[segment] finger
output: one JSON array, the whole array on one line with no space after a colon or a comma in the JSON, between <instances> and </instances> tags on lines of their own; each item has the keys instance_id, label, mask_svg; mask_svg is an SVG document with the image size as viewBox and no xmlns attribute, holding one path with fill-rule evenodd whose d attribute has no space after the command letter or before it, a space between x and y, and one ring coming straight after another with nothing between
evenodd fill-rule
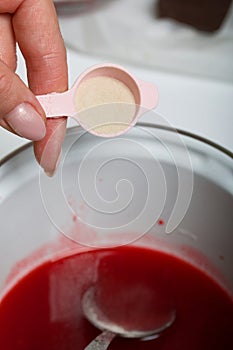
<instances>
[{"instance_id":1,"label":"finger","mask_svg":"<svg viewBox=\"0 0 233 350\"><path fill-rule=\"evenodd\" d=\"M24 0L19 8L13 18L13 25L17 41L25 58L28 71L28 78L30 86L34 93L38 94L50 92L54 91L54 88L61 92L67 89L67 73L66 52L63 40L61 36L55 9L52 0Z\"/></svg>"},{"instance_id":2,"label":"finger","mask_svg":"<svg viewBox=\"0 0 233 350\"><path fill-rule=\"evenodd\" d=\"M53 176L57 168L60 161L61 155L61 146L63 142L65 136L66 128L66 118L54 118L56 119L51 119L47 121L47 128L46 137L42 140L34 143L34 151L37 159L41 165L48 176Z\"/></svg>"},{"instance_id":3,"label":"finger","mask_svg":"<svg viewBox=\"0 0 233 350\"><path fill-rule=\"evenodd\" d=\"M38 140L44 138L46 131L46 127L43 118L45 118L42 108L33 94L20 79L4 62L0 61L0 119L5 123L20 136L33 140Z\"/></svg>"},{"instance_id":4,"label":"finger","mask_svg":"<svg viewBox=\"0 0 233 350\"><path fill-rule=\"evenodd\" d=\"M15 71L16 67L16 50L15 39L11 21L11 15L6 13L4 14L0 14L0 45L1 49L0 54L0 60L1 60L13 71ZM0 126L13 133L15 133L15 131L2 119L1 121L0 119Z\"/></svg>"},{"instance_id":5,"label":"finger","mask_svg":"<svg viewBox=\"0 0 233 350\"><path fill-rule=\"evenodd\" d=\"M0 59L14 72L16 68L16 56L15 39L11 21L13 17L8 13L2 13L0 16L0 45L1 49L0 54ZM34 130L31 124L27 126L25 132L22 130L23 126L21 120L19 126L15 126L19 121L15 120L20 116L15 117L12 123L9 116L9 122L14 126L18 133L30 139L36 139L41 136L33 137L36 135L31 133L31 129ZM16 134L16 132L4 119L0 119L0 126L11 132ZM2 118L4 111L4 103L1 103L0 112ZM34 101L39 109L40 108L35 100ZM7 98L7 101L11 102L11 99ZM6 78L3 78L1 73L2 80ZM42 110L39 111L43 114ZM22 113L22 108L20 108L20 109ZM34 102L29 100L29 102ZM30 131L30 134L27 132ZM22 91L20 87L21 92Z\"/></svg>"},{"instance_id":6,"label":"finger","mask_svg":"<svg viewBox=\"0 0 233 350\"><path fill-rule=\"evenodd\" d=\"M15 71L16 67L16 50L15 39L11 20L12 18L10 14L0 14L0 49L1 47L0 54L0 60L1 60L13 71Z\"/></svg>"},{"instance_id":7,"label":"finger","mask_svg":"<svg viewBox=\"0 0 233 350\"><path fill-rule=\"evenodd\" d=\"M49 0L25 0L18 9L13 19L13 24L18 43L25 58L28 72L28 77L29 85L33 92L37 94L41 94L51 92L61 92L67 90L68 84L68 80L66 56L66 52L59 28L56 13L54 7L53 2ZM46 172L52 174L56 169L66 128L65 119L47 120L47 133L45 139L41 142L36 143L34 148L36 157ZM46 145L48 158L41 156ZM49 142L51 135L58 127L60 132L54 132L53 141Z\"/></svg>"},{"instance_id":8,"label":"finger","mask_svg":"<svg viewBox=\"0 0 233 350\"><path fill-rule=\"evenodd\" d=\"M1 60L13 71L15 71L16 67L16 54L15 39L11 21L11 16L12 15L4 13L6 14L0 14L0 45L1 49L0 54L0 60ZM15 131L6 123L4 119L0 119L0 126L13 133L15 133Z\"/></svg>"},{"instance_id":9,"label":"finger","mask_svg":"<svg viewBox=\"0 0 233 350\"><path fill-rule=\"evenodd\" d=\"M14 134L16 134L16 132L8 125L10 124L6 124L8 123L3 120L3 119L1 120L0 121L0 126L7 130L8 131Z\"/></svg>"}]
</instances>

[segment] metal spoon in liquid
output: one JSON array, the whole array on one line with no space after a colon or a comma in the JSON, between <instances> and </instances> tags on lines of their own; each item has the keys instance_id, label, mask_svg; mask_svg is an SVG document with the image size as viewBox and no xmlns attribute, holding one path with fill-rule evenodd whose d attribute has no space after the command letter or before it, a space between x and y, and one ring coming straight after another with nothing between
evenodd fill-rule
<instances>
[{"instance_id":1,"label":"metal spoon in liquid","mask_svg":"<svg viewBox=\"0 0 233 350\"><path fill-rule=\"evenodd\" d=\"M176 317L176 313L175 309L168 307L163 307L158 310L158 314L156 316L154 309L149 307L150 297L141 304L136 292L134 301L131 293L130 299L126 298L114 311L108 309L104 310L102 308L99 304L103 304L98 299L98 291L94 286L87 290L82 299L83 312L88 321L97 328L104 331L94 339L84 350L106 350L109 346L113 339L117 336L137 339L148 340L157 338L161 333L172 325ZM129 312L130 305L134 305L133 311ZM129 315L131 312L131 316L129 321ZM153 298L151 291L150 293L152 298ZM125 318L128 321L125 323ZM145 309L143 303L145 302Z\"/></svg>"}]
</instances>

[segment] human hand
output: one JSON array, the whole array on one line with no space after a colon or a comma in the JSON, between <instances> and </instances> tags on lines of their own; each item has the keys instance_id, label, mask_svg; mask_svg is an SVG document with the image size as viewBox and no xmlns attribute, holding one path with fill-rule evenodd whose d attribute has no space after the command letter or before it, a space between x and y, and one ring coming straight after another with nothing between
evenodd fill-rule
<instances>
[{"instance_id":1,"label":"human hand","mask_svg":"<svg viewBox=\"0 0 233 350\"><path fill-rule=\"evenodd\" d=\"M66 118L46 119L45 114L34 94L44 94L55 91L60 92L67 90L68 85L66 55L66 52L59 28L55 9L52 0L0 0L0 126L23 137L34 141L34 150L36 158L47 174L51 176L55 171L58 164L61 150L61 146L65 135L66 125ZM17 61L16 56L16 41L18 44L26 62L29 89L15 73ZM42 157L45 146L46 146L46 156Z\"/></svg>"}]
</instances>

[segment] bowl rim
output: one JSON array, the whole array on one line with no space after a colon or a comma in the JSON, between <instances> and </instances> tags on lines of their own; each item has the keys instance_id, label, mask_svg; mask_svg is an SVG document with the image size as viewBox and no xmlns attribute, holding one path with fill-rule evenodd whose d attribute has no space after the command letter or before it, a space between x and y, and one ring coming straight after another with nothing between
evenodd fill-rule
<instances>
[{"instance_id":1,"label":"bowl rim","mask_svg":"<svg viewBox=\"0 0 233 350\"><path fill-rule=\"evenodd\" d=\"M137 126L149 128L162 130L179 134L201 142L219 151L232 159L233 159L233 152L217 143L205 137L201 136L189 131L182 129L153 123L143 122L139 122L133 127L137 127ZM32 147L33 142L30 142L26 144L22 146L21 146L8 154L0 160L0 167L2 166L14 157L18 155L20 153L31 147ZM81 129L81 126L75 126L67 128L66 135L68 135L77 129Z\"/></svg>"}]
</instances>

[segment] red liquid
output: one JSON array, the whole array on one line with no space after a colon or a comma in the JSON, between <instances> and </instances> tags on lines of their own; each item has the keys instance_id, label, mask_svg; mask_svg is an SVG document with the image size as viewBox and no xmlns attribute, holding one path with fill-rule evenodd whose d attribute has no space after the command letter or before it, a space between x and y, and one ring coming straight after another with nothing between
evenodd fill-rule
<instances>
[{"instance_id":1,"label":"red liquid","mask_svg":"<svg viewBox=\"0 0 233 350\"><path fill-rule=\"evenodd\" d=\"M127 291L127 285L137 289L140 296L138 302L142 301L145 288L151 288L160 298L159 305L170 303L175 305L177 317L174 324L157 339L146 341L135 341L117 338L112 343L108 349L147 350L196 350L233 349L233 303L229 296L210 277L186 262L167 254L143 248L133 247L122 247L117 249L93 251L74 255L54 262L50 262L38 267L19 282L5 297L0 305L0 350L82 350L99 332L82 316L81 299L83 293L98 276L98 283L105 289L104 293L120 300L122 291ZM152 303L151 308L155 308L156 314L156 306Z\"/></svg>"}]
</instances>

